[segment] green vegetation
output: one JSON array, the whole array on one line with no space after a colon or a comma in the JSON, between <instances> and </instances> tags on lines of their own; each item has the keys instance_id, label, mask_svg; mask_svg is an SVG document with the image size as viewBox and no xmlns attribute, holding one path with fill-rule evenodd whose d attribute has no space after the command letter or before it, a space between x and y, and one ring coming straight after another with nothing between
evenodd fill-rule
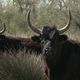
<instances>
[{"instance_id":1,"label":"green vegetation","mask_svg":"<svg viewBox=\"0 0 80 80\"><path fill-rule=\"evenodd\" d=\"M32 10L31 13L31 21L33 25L42 29L42 28L44 25L48 25L52 26L55 25L59 27L57 28L60 28L66 24L67 20L67 7L69 7L71 11L72 16L72 20L71 22L70 29L65 33L69 34L70 37L73 38L78 35L80 34L80 0L7 0L3 1L5 0L0 0L0 20L1 18L3 22L5 22L7 29L5 33L7 35L15 35L13 36L18 35L18 36L21 35L30 35L34 34L33 33L28 26L27 20L27 16L28 10L32 9L30 10ZM0 28L1 30L1 26ZM32 34L30 34L31 32ZM78 37L79 39L79 36Z\"/></svg>"},{"instance_id":2,"label":"green vegetation","mask_svg":"<svg viewBox=\"0 0 80 80\"><path fill-rule=\"evenodd\" d=\"M0 80L45 80L45 78L42 68L41 64L41 60L40 56L30 55L31 54L26 54L20 51L17 55L12 55L12 53L8 54L9 53L3 53L3 55L0 55Z\"/></svg>"}]
</instances>

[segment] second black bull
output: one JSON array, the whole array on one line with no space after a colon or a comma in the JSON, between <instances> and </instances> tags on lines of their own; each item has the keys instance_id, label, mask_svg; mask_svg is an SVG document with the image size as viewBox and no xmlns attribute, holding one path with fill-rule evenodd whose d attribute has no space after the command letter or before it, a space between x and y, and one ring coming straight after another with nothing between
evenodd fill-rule
<instances>
[{"instance_id":1,"label":"second black bull","mask_svg":"<svg viewBox=\"0 0 80 80\"><path fill-rule=\"evenodd\" d=\"M11 51L12 52L16 52L22 50L26 51L27 53L28 51L31 52L41 53L41 46L39 36L35 36L37 35L33 36L32 36L28 38L16 37L6 36L1 34L4 33L6 29L5 25L6 24L2 23L4 28L2 29L4 30L0 31L0 52L7 52L5 51L10 52Z\"/></svg>"}]
</instances>

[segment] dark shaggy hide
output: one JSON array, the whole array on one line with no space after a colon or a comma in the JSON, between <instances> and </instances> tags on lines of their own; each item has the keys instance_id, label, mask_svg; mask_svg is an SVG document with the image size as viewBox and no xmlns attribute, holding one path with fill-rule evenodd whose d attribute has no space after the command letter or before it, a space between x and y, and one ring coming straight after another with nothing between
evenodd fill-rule
<instances>
[{"instance_id":1,"label":"dark shaggy hide","mask_svg":"<svg viewBox=\"0 0 80 80\"><path fill-rule=\"evenodd\" d=\"M30 38L25 38L15 37L17 38L12 37L8 37L4 35L0 35L0 52L6 52L4 51L11 52L9 51L14 52L16 52L20 50L25 50L26 52L30 51L31 52L35 52L39 54L40 52L41 54L41 46L39 36L34 36Z\"/></svg>"},{"instance_id":2,"label":"dark shaggy hide","mask_svg":"<svg viewBox=\"0 0 80 80\"><path fill-rule=\"evenodd\" d=\"M80 60L79 62L80 58L80 43L77 42L72 40L69 40L66 35L59 34L58 30L55 28L51 28L47 26L48 27L44 27L43 32L42 36L41 34L41 39L43 46L43 51L44 63L45 61L49 69L50 75L50 80L80 80Z\"/></svg>"}]
</instances>

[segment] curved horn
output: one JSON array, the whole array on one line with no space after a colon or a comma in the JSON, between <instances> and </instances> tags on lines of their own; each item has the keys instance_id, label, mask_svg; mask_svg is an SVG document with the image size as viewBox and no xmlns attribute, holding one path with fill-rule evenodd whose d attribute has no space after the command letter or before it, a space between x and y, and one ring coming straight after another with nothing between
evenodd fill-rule
<instances>
[{"instance_id":1,"label":"curved horn","mask_svg":"<svg viewBox=\"0 0 80 80\"><path fill-rule=\"evenodd\" d=\"M5 23L3 23L3 27L4 27L0 32L0 34L4 33L6 29Z\"/></svg>"},{"instance_id":2,"label":"curved horn","mask_svg":"<svg viewBox=\"0 0 80 80\"><path fill-rule=\"evenodd\" d=\"M59 29L59 32L60 34L63 33L68 30L68 29L70 25L71 17L71 13L69 8L68 10L68 22L67 23L63 28Z\"/></svg>"},{"instance_id":3,"label":"curved horn","mask_svg":"<svg viewBox=\"0 0 80 80\"><path fill-rule=\"evenodd\" d=\"M41 31L36 28L31 24L30 19L30 11L29 9L28 16L28 24L31 29L38 34L41 34Z\"/></svg>"}]
</instances>

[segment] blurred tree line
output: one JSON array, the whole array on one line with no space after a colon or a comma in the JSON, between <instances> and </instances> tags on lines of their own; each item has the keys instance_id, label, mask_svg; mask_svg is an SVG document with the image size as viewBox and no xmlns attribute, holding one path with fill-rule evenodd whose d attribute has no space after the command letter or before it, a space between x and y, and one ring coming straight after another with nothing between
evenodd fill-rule
<instances>
[{"instance_id":1,"label":"blurred tree line","mask_svg":"<svg viewBox=\"0 0 80 80\"><path fill-rule=\"evenodd\" d=\"M28 26L27 19L27 14L30 9L31 9L31 21L34 26L42 29L43 26L48 25L52 26L54 25L59 26L56 28L60 28L64 26L65 26L66 22L67 24L68 17L68 13L67 8L70 8L72 16L72 20L71 22L70 29L68 31L69 34L72 38L72 34L76 34L74 36L78 35L80 33L79 29L80 31L79 27L80 29L80 0L7 0L3 1L5 0L0 0L0 19L4 22L5 22L7 30L6 31L7 34L12 34L14 35L21 34L19 35L23 34L27 34L31 32L32 34L32 32Z\"/></svg>"}]
</instances>

